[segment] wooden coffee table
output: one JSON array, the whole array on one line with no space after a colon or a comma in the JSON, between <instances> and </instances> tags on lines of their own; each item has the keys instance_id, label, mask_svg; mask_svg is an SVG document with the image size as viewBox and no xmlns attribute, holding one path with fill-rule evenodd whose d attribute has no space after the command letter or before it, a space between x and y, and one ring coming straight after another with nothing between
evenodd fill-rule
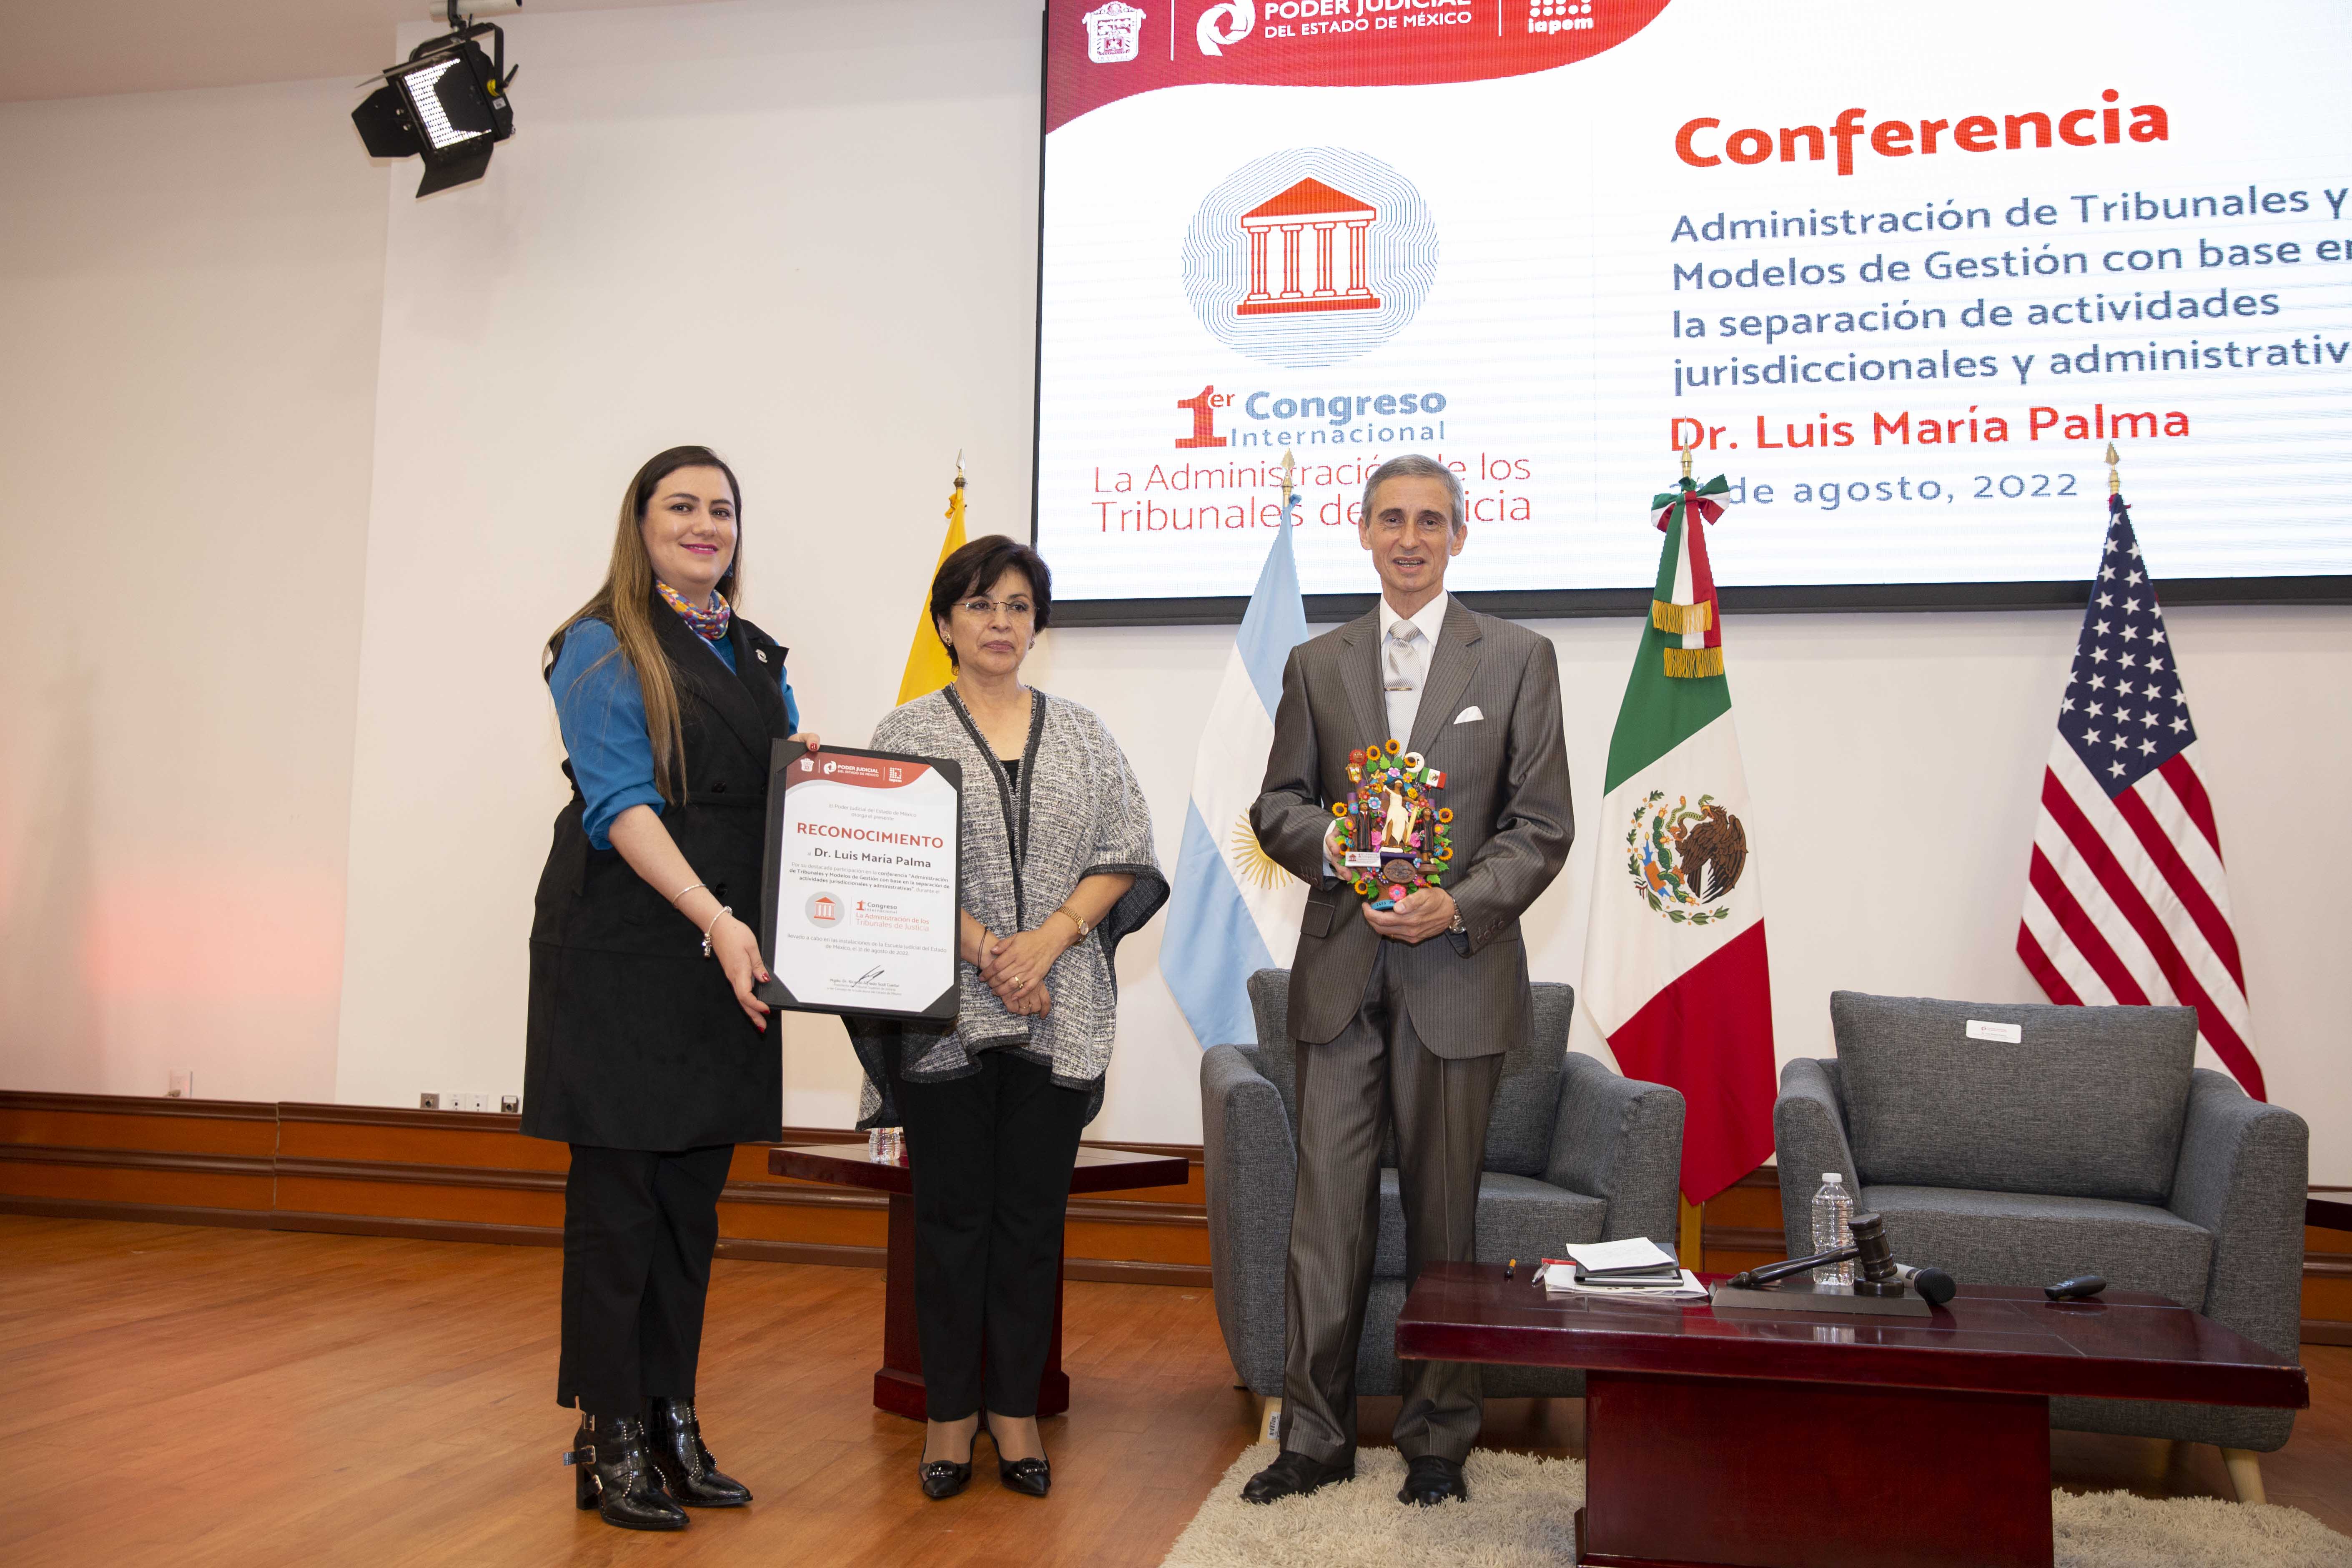
<instances>
[{"instance_id":1,"label":"wooden coffee table","mask_svg":"<svg viewBox=\"0 0 2352 1568\"><path fill-rule=\"evenodd\" d=\"M882 1191L888 1194L883 1365L875 1373L873 1402L877 1408L919 1420L925 1418L925 1396L914 1304L915 1226L912 1170L904 1163L875 1162L863 1142L771 1148L769 1157L770 1173L819 1183ZM1184 1184L1190 1178L1186 1158L1081 1146L1072 1174L1071 1194ZM1040 1389L1038 1415L1058 1415L1069 1407L1069 1383L1062 1368L1062 1287L1057 1279L1050 1350Z\"/></svg>"},{"instance_id":2,"label":"wooden coffee table","mask_svg":"<svg viewBox=\"0 0 2352 1568\"><path fill-rule=\"evenodd\" d=\"M2037 1289L1969 1286L1927 1319L1856 1318L1846 1314L1716 1312L1709 1305L1557 1296L1493 1266L1438 1262L1423 1271L1399 1316L1395 1345L1400 1357L1586 1368L1587 1503L1578 1515L1578 1561L1617 1568L1840 1568L2049 1567L2053 1561L2048 1398L2071 1395L2304 1408L2309 1402L2305 1373L2229 1329L2161 1297L2110 1290L2091 1302L2049 1303Z\"/></svg>"}]
</instances>

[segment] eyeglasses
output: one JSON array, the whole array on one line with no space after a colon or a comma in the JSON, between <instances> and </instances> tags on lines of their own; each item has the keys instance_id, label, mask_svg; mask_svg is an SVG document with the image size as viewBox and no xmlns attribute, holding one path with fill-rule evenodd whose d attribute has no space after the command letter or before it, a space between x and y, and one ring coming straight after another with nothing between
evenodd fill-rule
<instances>
[{"instance_id":1,"label":"eyeglasses","mask_svg":"<svg viewBox=\"0 0 2352 1568\"><path fill-rule=\"evenodd\" d=\"M997 601L983 597L976 597L960 602L957 607L976 617L985 618L999 611L1011 619L1025 621L1034 617L1034 605L1025 599Z\"/></svg>"}]
</instances>

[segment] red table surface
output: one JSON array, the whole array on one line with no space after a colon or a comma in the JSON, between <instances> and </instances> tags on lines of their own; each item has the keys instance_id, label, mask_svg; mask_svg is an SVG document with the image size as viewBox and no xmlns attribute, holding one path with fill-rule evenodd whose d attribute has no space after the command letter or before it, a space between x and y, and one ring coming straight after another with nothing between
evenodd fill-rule
<instances>
[{"instance_id":1,"label":"red table surface","mask_svg":"<svg viewBox=\"0 0 2352 1568\"><path fill-rule=\"evenodd\" d=\"M2233 1331L2160 1296L2110 1290L2093 1301L2053 1304L2035 1288L1963 1285L1954 1301L1926 1318L1874 1318L1835 1313L1717 1313L1709 1304L1552 1296L1525 1276L1506 1281L1498 1266L1436 1262L1423 1270L1397 1321L1397 1353L1405 1357L1634 1372L1994 1393L2131 1398L2295 1408L2310 1404L2306 1373Z\"/></svg>"}]
</instances>

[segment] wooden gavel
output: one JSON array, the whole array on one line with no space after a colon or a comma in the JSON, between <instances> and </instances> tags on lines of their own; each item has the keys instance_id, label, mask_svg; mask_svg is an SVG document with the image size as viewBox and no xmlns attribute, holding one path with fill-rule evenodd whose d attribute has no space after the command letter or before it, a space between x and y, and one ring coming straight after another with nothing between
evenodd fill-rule
<instances>
[{"instance_id":1,"label":"wooden gavel","mask_svg":"<svg viewBox=\"0 0 2352 1568\"><path fill-rule=\"evenodd\" d=\"M1883 1217L1875 1213L1853 1215L1850 1224L1852 1245L1744 1271L1732 1277L1727 1283L1734 1289L1755 1289L1819 1268L1853 1260L1860 1262L1863 1275L1853 1283L1855 1295L1894 1298L1905 1294L1906 1287L1899 1276L1885 1232Z\"/></svg>"}]
</instances>

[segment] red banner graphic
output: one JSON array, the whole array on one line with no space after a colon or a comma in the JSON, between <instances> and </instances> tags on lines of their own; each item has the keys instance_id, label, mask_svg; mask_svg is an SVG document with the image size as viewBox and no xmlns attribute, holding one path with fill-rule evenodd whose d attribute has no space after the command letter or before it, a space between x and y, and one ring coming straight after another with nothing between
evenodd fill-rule
<instances>
[{"instance_id":1,"label":"red banner graphic","mask_svg":"<svg viewBox=\"0 0 2352 1568\"><path fill-rule=\"evenodd\" d=\"M1594 56L1635 35L1664 10L1669 0L1051 0L1047 19L1046 128L1050 132L1106 103L1160 89L1199 83L1306 86L1419 85L1498 79L1549 69Z\"/></svg>"}]
</instances>

